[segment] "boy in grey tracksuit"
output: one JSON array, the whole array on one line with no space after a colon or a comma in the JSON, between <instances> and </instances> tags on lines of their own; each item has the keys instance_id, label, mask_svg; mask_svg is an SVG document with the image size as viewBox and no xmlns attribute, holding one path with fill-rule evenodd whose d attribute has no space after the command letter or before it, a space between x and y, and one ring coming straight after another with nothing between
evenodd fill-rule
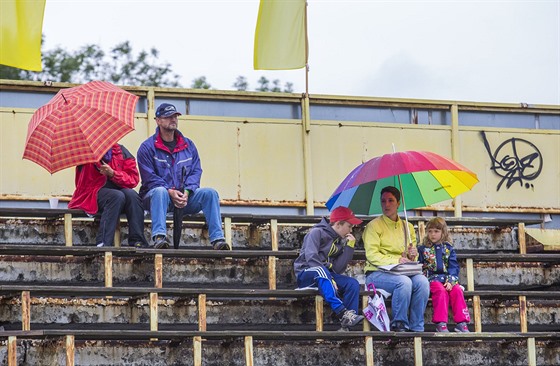
<instances>
[{"instance_id":1,"label":"boy in grey tracksuit","mask_svg":"<svg viewBox=\"0 0 560 366\"><path fill-rule=\"evenodd\" d=\"M363 222L355 217L350 209L340 206L333 210L329 220L323 218L320 223L314 226L305 237L300 255L294 262L294 268L299 288L317 286L319 291L341 322L342 329L346 330L362 321L364 317L358 314L359 294L360 286L357 280L342 274L345 270L354 253L355 238L351 233L353 226Z\"/></svg>"}]
</instances>

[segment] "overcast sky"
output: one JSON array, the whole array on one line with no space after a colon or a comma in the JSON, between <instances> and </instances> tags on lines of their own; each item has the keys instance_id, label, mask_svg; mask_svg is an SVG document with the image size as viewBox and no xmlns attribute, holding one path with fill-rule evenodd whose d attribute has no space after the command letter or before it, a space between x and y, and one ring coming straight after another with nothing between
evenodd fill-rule
<instances>
[{"instance_id":1,"label":"overcast sky","mask_svg":"<svg viewBox=\"0 0 560 366\"><path fill-rule=\"evenodd\" d=\"M438 1L308 0L308 30L310 53L309 93L314 94L390 97L543 104L560 104L560 0L492 1ZM195 77L205 76L214 89L233 89L232 85L239 74L247 77L251 91L255 88L260 77L292 82L296 93L305 91L305 70L279 71L253 70L253 43L259 0L227 0L125 1L47 0L43 28L47 50L59 45L73 51L86 44L98 44L106 51L120 42L130 41L135 52L156 47L160 52L160 60L170 63L174 72L181 74L181 84L188 88Z\"/></svg>"}]
</instances>

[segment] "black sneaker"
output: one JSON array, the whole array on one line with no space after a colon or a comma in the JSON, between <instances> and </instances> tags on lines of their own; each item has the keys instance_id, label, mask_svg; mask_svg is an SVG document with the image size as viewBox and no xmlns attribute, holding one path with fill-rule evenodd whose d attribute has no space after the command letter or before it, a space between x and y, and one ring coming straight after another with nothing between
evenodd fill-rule
<instances>
[{"instance_id":1,"label":"black sneaker","mask_svg":"<svg viewBox=\"0 0 560 366\"><path fill-rule=\"evenodd\" d=\"M230 247L228 243L223 239L217 239L211 243L213 247L214 250L230 250Z\"/></svg>"},{"instance_id":2,"label":"black sneaker","mask_svg":"<svg viewBox=\"0 0 560 366\"><path fill-rule=\"evenodd\" d=\"M400 321L396 321L391 327L391 331L398 332L406 332L407 330L407 329L404 322Z\"/></svg>"},{"instance_id":3,"label":"black sneaker","mask_svg":"<svg viewBox=\"0 0 560 366\"><path fill-rule=\"evenodd\" d=\"M145 248L149 247L147 243L140 241L136 241L138 242L134 242L131 246L137 248Z\"/></svg>"},{"instance_id":4,"label":"black sneaker","mask_svg":"<svg viewBox=\"0 0 560 366\"><path fill-rule=\"evenodd\" d=\"M166 249L170 247L170 243L165 235L157 235L154 239L154 243L153 248L158 249Z\"/></svg>"}]
</instances>

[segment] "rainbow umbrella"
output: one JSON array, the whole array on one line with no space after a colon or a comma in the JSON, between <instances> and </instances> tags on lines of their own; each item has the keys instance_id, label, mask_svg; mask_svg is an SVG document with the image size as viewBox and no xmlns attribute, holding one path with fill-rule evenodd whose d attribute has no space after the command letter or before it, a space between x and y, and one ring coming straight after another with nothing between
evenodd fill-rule
<instances>
[{"instance_id":1,"label":"rainbow umbrella","mask_svg":"<svg viewBox=\"0 0 560 366\"><path fill-rule=\"evenodd\" d=\"M460 194L470 190L478 181L476 174L454 161L432 152L420 151L405 151L387 154L372 159L358 166L345 178L326 203L327 209L332 210L339 206L347 206L356 214L370 215L382 213L380 198L380 191L387 186L393 186L401 190L403 204L406 201L405 209L410 209L428 206L435 203L454 198Z\"/></svg>"}]
</instances>

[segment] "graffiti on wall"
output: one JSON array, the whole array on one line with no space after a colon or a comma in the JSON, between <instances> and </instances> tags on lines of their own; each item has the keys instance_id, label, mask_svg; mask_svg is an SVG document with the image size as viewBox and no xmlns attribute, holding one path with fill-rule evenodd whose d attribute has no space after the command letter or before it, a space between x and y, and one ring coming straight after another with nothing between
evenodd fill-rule
<instances>
[{"instance_id":1,"label":"graffiti on wall","mask_svg":"<svg viewBox=\"0 0 560 366\"><path fill-rule=\"evenodd\" d=\"M514 184L518 182L520 186L529 189L535 189L531 181L535 180L541 173L543 165L543 158L541 153L537 147L532 143L526 140L517 138L513 138L503 141L492 154L491 148L484 131L480 131L481 135L492 164L491 168L501 179L496 187L498 192L503 184L508 189Z\"/></svg>"}]
</instances>

